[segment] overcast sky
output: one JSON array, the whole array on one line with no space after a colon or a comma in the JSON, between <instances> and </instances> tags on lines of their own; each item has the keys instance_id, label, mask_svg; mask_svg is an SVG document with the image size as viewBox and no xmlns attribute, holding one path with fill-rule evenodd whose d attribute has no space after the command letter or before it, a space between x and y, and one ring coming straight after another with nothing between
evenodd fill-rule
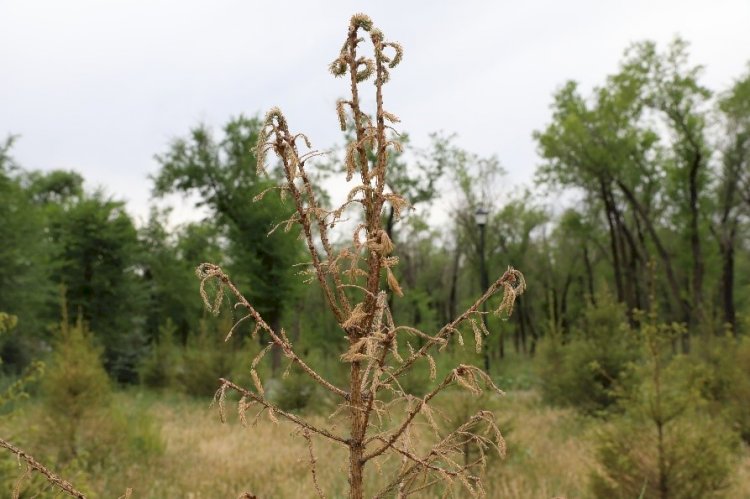
<instances>
[{"instance_id":1,"label":"overcast sky","mask_svg":"<svg viewBox=\"0 0 750 499\"><path fill-rule=\"evenodd\" d=\"M389 39L401 42L406 54L386 88L386 109L400 116L414 143L426 145L429 132L440 130L459 133L459 145L482 155L496 154L514 182L528 182L539 160L530 133L548 123L552 92L570 78L590 88L616 69L624 49L634 41L652 39L663 45L678 34L690 42L693 62L706 65L704 84L721 91L743 72L750 57L750 1L631 0L625 1L371 1L312 1L286 2L162 0L0 0L0 136L21 135L13 154L26 169L75 169L84 175L90 187L99 186L129 203L130 211L141 218L148 212L150 183L146 177L158 168L153 156L200 121L217 129L233 115L259 113L277 104L284 110L294 130L307 132L316 148L328 148L341 141L333 103L347 91L345 81L333 79L326 70L343 42L349 17L358 10L369 14Z\"/></svg>"}]
</instances>

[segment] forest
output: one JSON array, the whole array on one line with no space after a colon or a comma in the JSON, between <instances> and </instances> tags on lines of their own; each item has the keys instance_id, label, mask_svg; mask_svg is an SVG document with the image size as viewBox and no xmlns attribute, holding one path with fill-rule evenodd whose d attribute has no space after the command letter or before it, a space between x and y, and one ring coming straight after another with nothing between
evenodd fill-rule
<instances>
[{"instance_id":1,"label":"forest","mask_svg":"<svg viewBox=\"0 0 750 499\"><path fill-rule=\"evenodd\" d=\"M354 97L338 104L342 146L324 156L299 154L283 116L259 101L257 116L235 115L218 131L200 122L153 153L160 169L143 184L155 201L147 221L137 221L124 202L103 188L92 188L76 170L30 170L14 158L15 135L0 145L0 439L21 449L88 497L391 497L420 496L688 498L750 496L750 67L720 88L708 88L685 39L663 46L645 40L628 47L616 68L589 91L574 81L562 82L551 97L547 125L533 132L539 159L532 184L510 190L501 157L480 155L460 147L454 135L436 131L427 144L411 144L407 123L399 124L399 145L389 149L398 118L384 110L360 111L356 91L388 90L388 77L397 78L401 47L384 39L368 18L354 16L343 52L330 66L334 76L351 77ZM0 497L53 497L57 486L5 445L0 454ZM347 410L369 405L384 432L362 442L361 470L352 465L354 454L359 422L352 409L352 437L340 447L337 434L349 432ZM444 447L425 444L432 432L440 436L490 410L502 437L457 437ZM361 329L383 316L409 333L397 343L390 335L370 345ZM176 194L194 203L197 221L174 225L163 201ZM372 358L382 352L369 398L338 388L366 382ZM390 371L397 385L374 411L375 378ZM342 201L325 187L362 176L363 187ZM375 46L374 63L354 58L357 29ZM475 389L475 384L499 387L503 396ZM364 211L339 211L355 200ZM430 449L423 461L413 455Z\"/></svg>"}]
</instances>

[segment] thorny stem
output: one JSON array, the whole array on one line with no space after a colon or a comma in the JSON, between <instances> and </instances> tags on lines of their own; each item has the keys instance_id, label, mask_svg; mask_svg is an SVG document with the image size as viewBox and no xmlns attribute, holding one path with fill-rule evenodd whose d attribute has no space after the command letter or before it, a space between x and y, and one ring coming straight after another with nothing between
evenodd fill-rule
<instances>
[{"instance_id":1,"label":"thorny stem","mask_svg":"<svg viewBox=\"0 0 750 499\"><path fill-rule=\"evenodd\" d=\"M0 438L0 445L17 455L19 459L22 459L28 466L44 475L49 482L68 494L73 497L80 499L85 499L86 497L83 493L79 491L70 483L52 472L27 453L4 440Z\"/></svg>"}]
</instances>

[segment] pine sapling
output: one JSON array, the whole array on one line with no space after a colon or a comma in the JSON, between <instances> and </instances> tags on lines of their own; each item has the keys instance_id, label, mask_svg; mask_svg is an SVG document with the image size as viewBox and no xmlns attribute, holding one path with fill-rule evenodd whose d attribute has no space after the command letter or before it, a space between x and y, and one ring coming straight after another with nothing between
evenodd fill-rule
<instances>
[{"instance_id":1,"label":"pine sapling","mask_svg":"<svg viewBox=\"0 0 750 499\"><path fill-rule=\"evenodd\" d=\"M330 310L348 341L348 347L339 358L349 365L349 386L341 387L328 380L302 358L283 329L272 328L219 266L205 262L196 269L205 306L217 312L227 291L237 307L245 312L237 324L252 321L256 332L265 332L271 341L251 363L252 388L245 388L223 377L216 398L223 419L228 390L240 393L239 414L244 422L247 409L258 408L274 421L284 420L296 426L307 444L314 487L320 498L326 495L317 477L313 438L322 438L348 449L349 498L363 498L366 489L373 497L406 496L438 486L448 491L460 487L473 496L485 496L480 473L489 450L504 456L505 442L491 412L481 410L447 434L435 422L430 404L437 395L454 385L478 396L486 389L502 393L483 370L470 365L459 365L438 381L434 352L443 350L453 337L462 342L461 329L473 332L478 349L488 332L483 323L482 305L501 289L504 293L497 314L511 314L515 298L525 291L524 275L510 266L471 307L436 332L428 333L412 327L395 324L389 309L385 284L396 296L404 294L393 271L398 262L392 242L382 224L384 207L392 208L397 216L409 203L386 186L388 155L400 150L399 135L392 126L400 120L383 106L383 92L392 71L403 60L402 46L387 39L366 14L353 15L341 52L329 66L334 76L349 79L350 98L338 101L336 108L341 129L353 128L346 150L346 180L355 183L342 205L329 210L321 201L308 172L310 161L324 153L312 149L307 135L293 132L279 108L272 108L265 117L256 150L258 172L265 172L269 152L279 157L285 181L275 188L294 203L295 213L277 226L287 229L298 223L310 256L308 273L321 289ZM337 414L348 414L348 432L330 426L319 425L281 409L268 399L256 367L270 349L278 349L288 361L338 400ZM419 363L427 364L434 387L421 398L404 391L400 380ZM361 221L355 228L349 245L333 246L329 233L352 210L361 211ZM364 469L369 465L380 466L388 459L399 464L390 476L382 476L377 483L365 483ZM360 93L368 82L374 83L374 115L364 112ZM418 420L432 428L436 436L433 442L425 442L423 435L414 428ZM479 450L478 457L465 461L463 451L470 444ZM367 40L372 46L372 57L360 53ZM420 348L411 344L418 337Z\"/></svg>"}]
</instances>

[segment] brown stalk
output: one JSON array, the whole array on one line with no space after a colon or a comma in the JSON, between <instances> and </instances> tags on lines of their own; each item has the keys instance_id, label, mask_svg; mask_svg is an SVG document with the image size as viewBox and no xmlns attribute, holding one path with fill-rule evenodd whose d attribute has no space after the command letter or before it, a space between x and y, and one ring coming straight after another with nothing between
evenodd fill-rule
<instances>
[{"instance_id":1,"label":"brown stalk","mask_svg":"<svg viewBox=\"0 0 750 499\"><path fill-rule=\"evenodd\" d=\"M37 471L43 475L51 484L73 497L80 499L85 499L86 497L83 493L79 491L69 482L65 480L51 471L31 456L24 451L16 447L12 444L0 438L0 445L18 456L19 459L24 461L27 465L28 469L32 469Z\"/></svg>"},{"instance_id":2,"label":"brown stalk","mask_svg":"<svg viewBox=\"0 0 750 499\"><path fill-rule=\"evenodd\" d=\"M399 119L384 109L383 90L392 70L402 59L402 49L397 43L389 42L366 15L358 14L351 19L343 48L329 68L336 77L349 73L351 98L337 101L337 118L343 130L352 125L354 137L345 154L347 181L358 171L362 183L353 187L342 206L330 210L320 207L305 163L320 154L317 150L300 155L295 141L302 138L310 149L307 136L291 133L282 112L275 107L267 114L257 147L258 170L262 172L266 152L271 150L280 158L286 181L278 190L290 193L295 205L296 215L278 225L299 224L312 261L312 268L328 304L350 344L340 359L349 364L349 392L333 385L299 357L285 333L271 328L219 267L203 263L198 270L203 298L209 308L218 311L224 286L248 312L240 321L250 318L271 337L272 344L320 386L344 399L334 413L349 411L349 437L338 436L295 415L279 409L265 398L263 387L255 368L265 350L252 362L251 373L257 392L250 391L222 378L217 398L223 416L226 390L231 389L243 395L238 407L242 422L248 405L258 403L274 421L277 415L299 427L308 447L313 484L317 495L324 498L323 485L319 483L311 437L315 433L349 448L349 498L359 499L365 496L365 465L370 461L379 467L391 456L402 460L401 470L376 497L398 489L399 498L441 484L449 491L458 482L472 496L486 495L474 468L485 464L485 450L493 448L503 456L505 444L491 414L483 410L442 438L429 403L449 386L457 385L476 395L482 393L482 384L500 393L486 374L474 366L461 365L451 371L433 390L419 400L406 393L397 379L422 358L428 360L431 380L436 377L436 364L430 352L434 345L444 346L462 323L480 313L480 309L499 289L505 291L499 311L511 314L515 298L526 289L522 274L510 267L471 307L432 336L413 327L395 325L381 283L384 279L395 295L402 292L393 270L399 259L393 256L394 244L382 226L381 218L386 201L398 211L408 203L394 192L386 192L389 148L401 149L397 133L384 120L394 123ZM329 231L341 218L344 212L361 204L364 220L355 227L351 244L336 250L330 242ZM440 440L423 456L417 449L421 435L413 430L419 419L424 417ZM374 76L375 122L361 109L360 85ZM399 352L399 336L412 334L425 342L416 352L407 341L410 353L404 360ZM471 442L479 449L480 459L462 463L452 457L460 455ZM373 59L357 55L362 33L367 33L375 53ZM394 429L382 429L383 422L396 420L394 410L405 400L407 409ZM213 278L220 284L216 297L209 301L204 285ZM384 387L397 396L391 403L379 398ZM490 333L482 328L477 338ZM351 280L344 285L342 273ZM480 432L494 435L494 441ZM372 164L367 156L374 153Z\"/></svg>"}]
</instances>

